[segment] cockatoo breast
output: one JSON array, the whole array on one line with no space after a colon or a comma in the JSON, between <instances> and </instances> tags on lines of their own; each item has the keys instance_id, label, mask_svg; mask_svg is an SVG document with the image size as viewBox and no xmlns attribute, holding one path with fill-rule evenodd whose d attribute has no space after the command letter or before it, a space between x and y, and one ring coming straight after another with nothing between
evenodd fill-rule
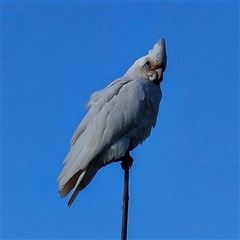
<instances>
[{"instance_id":1,"label":"cockatoo breast","mask_svg":"<svg viewBox=\"0 0 240 240\"><path fill-rule=\"evenodd\" d=\"M159 109L159 104L161 100L162 96L161 88L159 86L148 80L143 79L142 82L142 87L145 93L145 100L144 98L145 105L145 109L138 123L135 128L130 130L127 134L130 138L130 148L135 148L137 145L142 143L150 135L152 127L155 127L157 119L157 117Z\"/></svg>"}]
</instances>

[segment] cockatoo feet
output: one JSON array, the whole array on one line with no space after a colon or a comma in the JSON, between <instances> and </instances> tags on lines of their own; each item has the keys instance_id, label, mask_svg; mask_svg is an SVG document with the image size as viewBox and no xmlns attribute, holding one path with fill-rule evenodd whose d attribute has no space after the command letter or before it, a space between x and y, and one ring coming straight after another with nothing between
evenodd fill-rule
<instances>
[{"instance_id":1,"label":"cockatoo feet","mask_svg":"<svg viewBox=\"0 0 240 240\"><path fill-rule=\"evenodd\" d=\"M121 159L122 163L121 161L121 165L124 171L125 170L130 169L133 163L133 159L130 155L129 150Z\"/></svg>"}]
</instances>

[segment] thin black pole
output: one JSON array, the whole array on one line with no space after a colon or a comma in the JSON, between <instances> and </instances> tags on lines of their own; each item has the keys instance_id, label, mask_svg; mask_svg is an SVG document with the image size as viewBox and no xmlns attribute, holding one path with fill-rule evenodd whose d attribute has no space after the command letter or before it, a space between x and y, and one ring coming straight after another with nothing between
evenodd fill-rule
<instances>
[{"instance_id":1,"label":"thin black pole","mask_svg":"<svg viewBox=\"0 0 240 240\"><path fill-rule=\"evenodd\" d=\"M129 193L129 169L124 169L124 185L123 198L122 215L122 227L121 238L122 240L126 240L127 238L127 229L128 215L128 211Z\"/></svg>"},{"instance_id":2,"label":"thin black pole","mask_svg":"<svg viewBox=\"0 0 240 240\"><path fill-rule=\"evenodd\" d=\"M125 240L127 239L127 235L128 217L128 212L129 194L129 171L131 167L133 162L133 158L130 155L128 151L122 158L122 162L121 165L124 171L124 186L123 197L122 216L122 227L121 236L121 240Z\"/></svg>"}]
</instances>

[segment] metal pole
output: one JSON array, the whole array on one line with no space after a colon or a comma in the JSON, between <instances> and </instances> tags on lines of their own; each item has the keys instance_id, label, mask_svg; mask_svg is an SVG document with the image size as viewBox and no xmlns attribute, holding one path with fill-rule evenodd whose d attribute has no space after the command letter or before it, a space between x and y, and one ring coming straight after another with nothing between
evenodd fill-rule
<instances>
[{"instance_id":1,"label":"metal pole","mask_svg":"<svg viewBox=\"0 0 240 240\"><path fill-rule=\"evenodd\" d=\"M128 151L122 158L122 162L121 165L124 171L124 186L123 197L122 216L122 227L121 236L121 240L126 240L127 238L127 233L128 215L128 211L129 193L129 171L132 165L133 159L130 155Z\"/></svg>"}]
</instances>

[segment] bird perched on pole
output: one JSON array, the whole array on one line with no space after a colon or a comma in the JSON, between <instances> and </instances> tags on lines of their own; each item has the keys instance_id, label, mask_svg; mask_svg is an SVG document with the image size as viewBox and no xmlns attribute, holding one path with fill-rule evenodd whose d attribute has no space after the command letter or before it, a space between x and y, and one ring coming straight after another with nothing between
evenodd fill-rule
<instances>
[{"instance_id":1,"label":"bird perched on pole","mask_svg":"<svg viewBox=\"0 0 240 240\"><path fill-rule=\"evenodd\" d=\"M163 73L166 69L167 57L165 39L160 39L146 55L138 59L134 63L122 77L115 80L105 88L92 94L87 105L89 109L87 113L73 135L71 141L71 148L64 161L64 167L58 178L59 184L59 192L61 197L65 197L71 190L72 193L68 202L69 208L79 192L89 184L99 169L107 165L112 162L116 161L143 142L150 134L151 130L156 124L160 101L162 96L160 84L163 79Z\"/></svg>"}]
</instances>

